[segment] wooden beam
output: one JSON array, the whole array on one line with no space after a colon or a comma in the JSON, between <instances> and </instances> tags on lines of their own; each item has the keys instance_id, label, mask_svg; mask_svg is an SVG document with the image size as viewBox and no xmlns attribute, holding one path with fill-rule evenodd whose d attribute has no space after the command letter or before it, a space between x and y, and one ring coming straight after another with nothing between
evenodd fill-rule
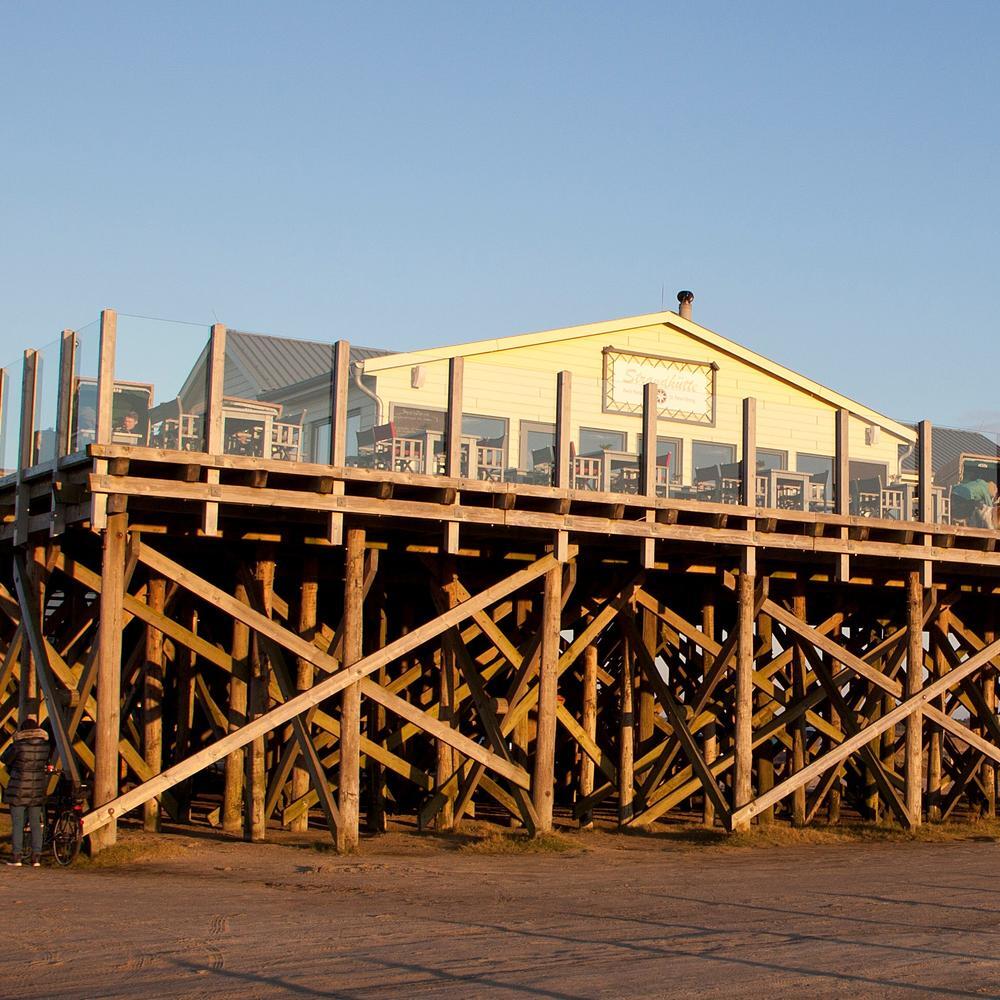
<instances>
[{"instance_id":1,"label":"wooden beam","mask_svg":"<svg viewBox=\"0 0 1000 1000\"><path fill-rule=\"evenodd\" d=\"M147 626L144 640L145 648L145 660L143 668L143 751L145 761L153 774L160 773L163 763L163 718L164 672L165 662L163 633L155 627ZM160 614L164 612L166 593L166 582L163 577L152 574L147 586L147 603L152 610ZM160 826L160 816L159 803L155 798L144 804L144 830L158 833Z\"/></svg>"},{"instance_id":2,"label":"wooden beam","mask_svg":"<svg viewBox=\"0 0 1000 1000\"><path fill-rule=\"evenodd\" d=\"M907 698L915 696L921 690L924 667L923 632L923 591L921 575L918 571L911 571L907 579L907 624L908 634L905 691ZM919 826L921 821L923 782L922 758L923 754L922 739L923 724L921 711L919 707L906 716L904 761L906 809L913 827Z\"/></svg>"},{"instance_id":3,"label":"wooden beam","mask_svg":"<svg viewBox=\"0 0 1000 1000\"><path fill-rule=\"evenodd\" d=\"M753 679L754 655L753 641L754 635L754 577L742 572L738 578L737 601L737 658L735 692L735 726L734 739L735 767L733 787L733 816L752 800L752 753ZM734 829L747 829L749 824L742 821L739 826L734 825Z\"/></svg>"},{"instance_id":4,"label":"wooden beam","mask_svg":"<svg viewBox=\"0 0 1000 1000\"><path fill-rule=\"evenodd\" d=\"M107 445L112 442L113 422L113 408L117 323L117 313L111 309L104 309L100 316L100 335L97 382L97 399L94 444ZM94 493L91 502L91 524L94 531L105 529L107 522L108 496ZM94 465L94 475L107 474L108 462L104 459L97 459Z\"/></svg>"},{"instance_id":5,"label":"wooden beam","mask_svg":"<svg viewBox=\"0 0 1000 1000\"><path fill-rule=\"evenodd\" d=\"M768 805L778 802L797 787L803 786L856 751L864 744L894 727L916 709L926 705L967 676L971 676L1000 651L1000 639L968 658L962 664L923 688L916 694L905 699L893 709L855 735L843 741L840 745L813 761L801 771L775 786L771 791L761 796L734 814L734 822L743 821L755 815Z\"/></svg>"},{"instance_id":6,"label":"wooden beam","mask_svg":"<svg viewBox=\"0 0 1000 1000\"><path fill-rule=\"evenodd\" d=\"M342 854L355 850L359 841L360 789L360 720L361 688L360 677L343 687L341 696L340 739L340 756L338 786L338 799L340 822L337 831L337 848ZM344 650L343 665L345 673L363 658L363 598L365 533L363 529L348 527L346 533L344 599Z\"/></svg>"},{"instance_id":7,"label":"wooden beam","mask_svg":"<svg viewBox=\"0 0 1000 1000\"><path fill-rule=\"evenodd\" d=\"M212 455L221 455L225 451L223 404L226 355L226 326L215 323L211 328L208 350L205 394L205 451ZM203 508L203 531L206 536L213 537L219 535L218 524L219 504L215 501L206 501ZM210 467L206 472L206 482L216 486L219 481L219 469ZM265 447L269 447L269 442L265 442Z\"/></svg>"},{"instance_id":8,"label":"wooden beam","mask_svg":"<svg viewBox=\"0 0 1000 1000\"><path fill-rule=\"evenodd\" d=\"M99 646L97 680L97 726L93 799L95 806L101 808L118 796L118 749L120 729L122 629L127 517L123 512L109 515L103 536L102 583L98 640ZM91 836L92 851L97 852L115 844L117 837L116 821L111 813L108 824Z\"/></svg>"},{"instance_id":9,"label":"wooden beam","mask_svg":"<svg viewBox=\"0 0 1000 1000\"><path fill-rule=\"evenodd\" d=\"M475 613L500 601L545 574L557 562L550 554L490 586L445 614L440 615L315 685L312 689L284 703L235 732L194 754L186 760L101 807L91 811L84 819L84 831L89 833L108 823L118 815L136 808L149 798L197 773L234 750L245 746L259 735L277 728L292 718L338 693L348 686L435 638L447 629L464 621ZM188 586L205 588L209 585L173 562L157 555L155 562L170 571L163 574L169 577L180 576ZM286 648L291 646L280 629L278 642ZM312 646L309 658L319 653ZM326 661L310 660L322 667Z\"/></svg>"},{"instance_id":10,"label":"wooden beam","mask_svg":"<svg viewBox=\"0 0 1000 1000\"><path fill-rule=\"evenodd\" d=\"M532 783L532 796L534 809L538 819L537 833L546 833L552 830L553 807L558 668L562 595L562 569L556 565L545 574L541 624L541 640L539 666L539 686L535 756Z\"/></svg>"},{"instance_id":11,"label":"wooden beam","mask_svg":"<svg viewBox=\"0 0 1000 1000\"><path fill-rule=\"evenodd\" d=\"M754 397L745 397L743 401L742 450L741 469L741 502L745 507L756 507L757 442L756 428L757 402Z\"/></svg>"}]
</instances>

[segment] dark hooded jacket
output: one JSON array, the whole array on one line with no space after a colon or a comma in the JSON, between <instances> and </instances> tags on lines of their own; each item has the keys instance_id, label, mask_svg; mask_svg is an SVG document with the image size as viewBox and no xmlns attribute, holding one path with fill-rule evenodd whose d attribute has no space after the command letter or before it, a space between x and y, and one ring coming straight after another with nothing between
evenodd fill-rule
<instances>
[{"instance_id":1,"label":"dark hooded jacket","mask_svg":"<svg viewBox=\"0 0 1000 1000\"><path fill-rule=\"evenodd\" d=\"M7 755L10 777L3 799L10 806L41 806L45 803L48 780L46 769L50 756L49 738L43 728L19 730L14 735L12 745Z\"/></svg>"}]
</instances>

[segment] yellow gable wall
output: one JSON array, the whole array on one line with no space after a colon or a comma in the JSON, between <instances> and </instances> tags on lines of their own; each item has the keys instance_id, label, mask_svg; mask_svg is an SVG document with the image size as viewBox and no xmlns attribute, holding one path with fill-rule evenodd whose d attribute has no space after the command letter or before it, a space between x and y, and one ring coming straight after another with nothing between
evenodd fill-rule
<instances>
[{"instance_id":1,"label":"yellow gable wall","mask_svg":"<svg viewBox=\"0 0 1000 1000\"><path fill-rule=\"evenodd\" d=\"M660 324L476 355L465 356L464 413L508 418L508 465L518 465L521 421L554 422L556 372L572 371L572 439L577 441L580 426L627 432L626 450L637 451L641 416L603 412L603 349L609 347L703 363L716 363L716 418L714 426L659 419L658 435L682 439L682 482L692 482L692 441L734 444L739 457L742 432L742 399L749 396L757 398L757 447L788 452L788 468L795 469L798 452L833 456L835 407L772 375L667 325ZM419 389L411 386L412 365L375 372L376 391L385 404L386 418L391 418L395 404L443 411L447 403L448 360L421 363L423 383ZM898 472L898 445L905 440L881 428L873 445L866 444L867 421L852 416L850 422L850 458L887 464L890 479Z\"/></svg>"}]
</instances>

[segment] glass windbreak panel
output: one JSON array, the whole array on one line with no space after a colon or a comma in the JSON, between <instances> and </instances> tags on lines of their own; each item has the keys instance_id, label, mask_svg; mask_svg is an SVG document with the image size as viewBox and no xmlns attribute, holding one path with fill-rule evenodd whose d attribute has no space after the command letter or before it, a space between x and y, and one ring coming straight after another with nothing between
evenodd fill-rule
<instances>
[{"instance_id":1,"label":"glass windbreak panel","mask_svg":"<svg viewBox=\"0 0 1000 1000\"><path fill-rule=\"evenodd\" d=\"M57 340L38 350L35 356L36 369L31 466L52 461L56 455L57 402L60 364L60 341Z\"/></svg>"},{"instance_id":2,"label":"glass windbreak panel","mask_svg":"<svg viewBox=\"0 0 1000 1000\"><path fill-rule=\"evenodd\" d=\"M742 469L737 457L738 449L735 443L694 439L691 445L691 485L694 499L705 502L736 504L741 501Z\"/></svg>"},{"instance_id":3,"label":"glass windbreak panel","mask_svg":"<svg viewBox=\"0 0 1000 1000\"><path fill-rule=\"evenodd\" d=\"M229 330L226 334L226 344L222 393L222 447L225 454L284 461L311 461L328 465L331 457L331 390L336 348L331 344Z\"/></svg>"},{"instance_id":4,"label":"glass windbreak panel","mask_svg":"<svg viewBox=\"0 0 1000 1000\"><path fill-rule=\"evenodd\" d=\"M205 410L209 325L118 314L114 387L112 403L112 443L184 451L205 451ZM83 410L86 384L82 382L80 406Z\"/></svg>"},{"instance_id":5,"label":"glass windbreak panel","mask_svg":"<svg viewBox=\"0 0 1000 1000\"><path fill-rule=\"evenodd\" d=\"M932 511L930 520L975 528L1000 529L1000 508L997 503L997 486L1000 475L1000 433L989 428L959 429L934 426L932 432L932 463L934 467L934 485L931 492Z\"/></svg>"},{"instance_id":6,"label":"glass windbreak panel","mask_svg":"<svg viewBox=\"0 0 1000 1000\"><path fill-rule=\"evenodd\" d=\"M556 460L555 429L556 373L542 366L531 367L525 361L503 352L483 359L467 358L464 367L463 417L462 425L463 449L468 447L473 456L470 474L479 479L492 482L510 482L547 486L554 481Z\"/></svg>"},{"instance_id":7,"label":"glass windbreak panel","mask_svg":"<svg viewBox=\"0 0 1000 1000\"><path fill-rule=\"evenodd\" d=\"M684 492L683 479L683 442L681 438L657 435L656 444L656 460L657 492L658 496L669 496L678 497ZM641 457L643 446L643 433L638 433L637 438L636 451Z\"/></svg>"},{"instance_id":8,"label":"glass windbreak panel","mask_svg":"<svg viewBox=\"0 0 1000 1000\"><path fill-rule=\"evenodd\" d=\"M19 458L23 363L19 360L8 365L2 370L2 398L0 398L0 455L2 453L3 475L7 476L16 473Z\"/></svg>"},{"instance_id":9,"label":"glass windbreak panel","mask_svg":"<svg viewBox=\"0 0 1000 1000\"><path fill-rule=\"evenodd\" d=\"M847 477L846 497L848 513L854 516L886 520L907 521L919 519L919 488L915 461L916 435L908 428L902 433L891 427L880 426L852 414L848 420ZM939 508L939 498L932 497L934 509Z\"/></svg>"},{"instance_id":10,"label":"glass windbreak panel","mask_svg":"<svg viewBox=\"0 0 1000 1000\"><path fill-rule=\"evenodd\" d=\"M595 428L581 427L579 431L579 447L581 455L591 455L599 457L603 451L626 451L626 435L625 431L615 431Z\"/></svg>"},{"instance_id":11,"label":"glass windbreak panel","mask_svg":"<svg viewBox=\"0 0 1000 1000\"><path fill-rule=\"evenodd\" d=\"M96 320L76 330L75 336L74 368L69 405L69 429L68 454L74 454L85 451L88 445L94 443L96 431L97 383L99 367L100 339L100 321Z\"/></svg>"},{"instance_id":12,"label":"glass windbreak panel","mask_svg":"<svg viewBox=\"0 0 1000 1000\"><path fill-rule=\"evenodd\" d=\"M758 399L756 410L756 440L757 448L754 495L757 506L771 509L817 513L833 513L835 490L836 410L827 404L802 395L783 399Z\"/></svg>"},{"instance_id":13,"label":"glass windbreak panel","mask_svg":"<svg viewBox=\"0 0 1000 1000\"><path fill-rule=\"evenodd\" d=\"M365 378L365 386L378 400L366 394L352 396L349 404L346 448L350 465L402 473L443 475L446 471L445 434L448 391L448 361L432 361L415 365L381 368ZM459 475L467 475L470 451L469 442L462 438Z\"/></svg>"}]
</instances>

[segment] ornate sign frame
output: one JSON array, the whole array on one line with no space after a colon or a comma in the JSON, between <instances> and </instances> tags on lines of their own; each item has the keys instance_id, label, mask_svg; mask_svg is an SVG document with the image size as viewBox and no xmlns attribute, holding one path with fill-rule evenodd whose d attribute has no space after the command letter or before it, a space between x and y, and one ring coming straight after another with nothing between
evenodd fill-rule
<instances>
[{"instance_id":1,"label":"ornate sign frame","mask_svg":"<svg viewBox=\"0 0 1000 1000\"><path fill-rule=\"evenodd\" d=\"M658 399L658 416L678 422L714 427L716 419L716 374L719 366L713 362L697 362L684 359L653 355L609 346L604 348L603 412L641 415L643 385L651 380L661 386Z\"/></svg>"}]
</instances>

